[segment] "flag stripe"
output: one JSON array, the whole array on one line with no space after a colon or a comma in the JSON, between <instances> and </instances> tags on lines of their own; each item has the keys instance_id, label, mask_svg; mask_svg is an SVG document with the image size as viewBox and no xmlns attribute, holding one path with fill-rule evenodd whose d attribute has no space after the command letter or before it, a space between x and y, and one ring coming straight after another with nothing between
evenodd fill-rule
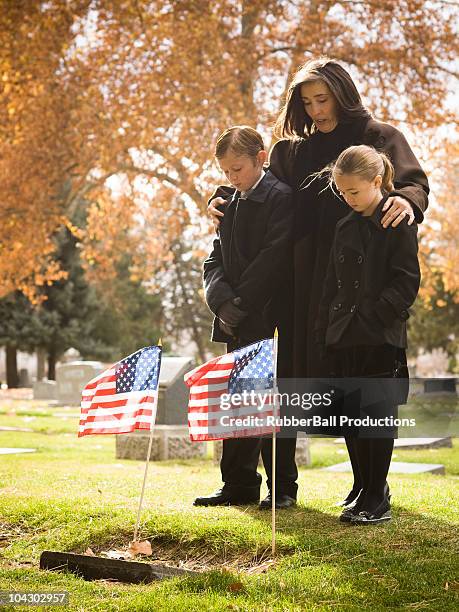
<instances>
[{"instance_id":1,"label":"flag stripe","mask_svg":"<svg viewBox=\"0 0 459 612\"><path fill-rule=\"evenodd\" d=\"M107 407L107 408L131 404L135 401L139 403L149 401L154 401L156 395L151 392L147 396L145 391L132 391L128 393L121 393L104 396L96 396L97 398L90 401L82 400L81 406L83 413L92 407Z\"/></svg>"},{"instance_id":2,"label":"flag stripe","mask_svg":"<svg viewBox=\"0 0 459 612\"><path fill-rule=\"evenodd\" d=\"M122 425L134 423L138 421L141 422L151 422L151 418L154 412L150 410L146 411L138 410L130 416L120 413L123 418L115 420L112 417L116 415L96 416L91 416L85 420L85 426L90 423L92 427L96 428L99 427L105 427L106 425L111 423L113 427L118 427Z\"/></svg>"},{"instance_id":3,"label":"flag stripe","mask_svg":"<svg viewBox=\"0 0 459 612\"><path fill-rule=\"evenodd\" d=\"M222 394L229 394L231 379L234 390L237 380L266 380L267 375L273 377L273 339L267 339L218 358L213 359L185 375L184 379L190 390L188 410L188 425L191 439L198 441L267 435L280 428L267 425L265 418L278 413L278 407L272 405L272 397L269 396L273 389L265 389L256 395L257 403L250 405L230 405L222 409ZM253 417L255 424L227 424L229 419L237 419ZM224 426L222 422L222 417L226 417Z\"/></svg>"},{"instance_id":4,"label":"flag stripe","mask_svg":"<svg viewBox=\"0 0 459 612\"><path fill-rule=\"evenodd\" d=\"M85 416L85 422L98 420L102 421L111 420L115 418L119 420L125 417L129 417L132 415L151 414L155 408L155 404L152 403L144 407L132 406L132 410L129 411L116 408L110 409L98 409L92 410Z\"/></svg>"},{"instance_id":5,"label":"flag stripe","mask_svg":"<svg viewBox=\"0 0 459 612\"><path fill-rule=\"evenodd\" d=\"M82 392L81 413L78 436L94 434L126 433L139 429L151 429L155 421L157 406L159 376L161 357L161 348L153 346L141 349L117 363L88 382Z\"/></svg>"},{"instance_id":6,"label":"flag stripe","mask_svg":"<svg viewBox=\"0 0 459 612\"><path fill-rule=\"evenodd\" d=\"M142 430L150 430L151 426L151 419L148 419L146 422L136 421L126 424L118 424L117 426L100 428L94 425L80 429L79 436L91 434L120 434L133 432L137 429Z\"/></svg>"},{"instance_id":7,"label":"flag stripe","mask_svg":"<svg viewBox=\"0 0 459 612\"><path fill-rule=\"evenodd\" d=\"M97 387L99 383L106 382L110 381L115 379L116 370L113 368L105 371L100 374L87 383L84 390L88 389L92 389Z\"/></svg>"}]
</instances>

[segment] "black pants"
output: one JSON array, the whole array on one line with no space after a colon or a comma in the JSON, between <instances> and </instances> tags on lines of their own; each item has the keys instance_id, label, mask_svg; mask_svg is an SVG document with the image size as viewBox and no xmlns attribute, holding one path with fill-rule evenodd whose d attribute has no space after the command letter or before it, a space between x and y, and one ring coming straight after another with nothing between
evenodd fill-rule
<instances>
[{"instance_id":1,"label":"black pants","mask_svg":"<svg viewBox=\"0 0 459 612\"><path fill-rule=\"evenodd\" d=\"M262 479L257 470L258 463L261 452L264 467L266 471L268 488L271 489L272 475L272 437L254 438L245 438L223 440L223 451L220 466L225 490L230 491L236 495L259 491ZM295 460L296 444L296 436L290 437L277 437L276 442L276 494L286 494L296 499L298 486L296 482L298 477L298 473ZM280 339L278 363L278 376L285 378L289 373L290 368L288 347L284 347ZM245 339L229 344L226 349L230 352L256 341L258 339Z\"/></svg>"},{"instance_id":2,"label":"black pants","mask_svg":"<svg viewBox=\"0 0 459 612\"><path fill-rule=\"evenodd\" d=\"M262 479L257 470L260 450L267 475L267 485L271 490L272 470L272 437L255 438L249 438L229 439L223 441L223 452L220 464L224 489L230 491L236 495L251 491L259 491ZM276 442L276 494L286 494L296 499L298 486L296 482L298 475L297 467L295 462L296 438L285 438L277 437Z\"/></svg>"}]
</instances>

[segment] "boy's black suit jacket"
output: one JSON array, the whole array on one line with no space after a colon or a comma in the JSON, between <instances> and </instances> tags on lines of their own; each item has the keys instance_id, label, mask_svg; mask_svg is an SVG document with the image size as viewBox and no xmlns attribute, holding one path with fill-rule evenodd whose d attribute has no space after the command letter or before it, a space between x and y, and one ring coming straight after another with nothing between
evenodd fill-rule
<instances>
[{"instance_id":1,"label":"boy's black suit jacket","mask_svg":"<svg viewBox=\"0 0 459 612\"><path fill-rule=\"evenodd\" d=\"M409 308L415 300L420 285L420 271L417 254L417 227L415 222L410 227L405 220L396 227L383 228L380 222L383 215L382 208L385 197L371 216L365 217L353 211L337 223L315 331L317 343L338 347L354 345L375 345L387 343L402 348L407 346L406 322L409 317Z\"/></svg>"},{"instance_id":2,"label":"boy's black suit jacket","mask_svg":"<svg viewBox=\"0 0 459 612\"><path fill-rule=\"evenodd\" d=\"M292 258L293 205L291 188L279 180L268 170L259 185L248 195L248 199L240 199L240 193L229 187L219 187L210 198L222 197L230 203L220 206L225 215L221 220L218 236L213 243L213 249L204 263L204 285L206 302L215 316L211 340L230 343L233 339L221 330L218 324L218 312L223 303L236 297L241 299L240 308L249 314L237 329L239 343L246 344L272 335L275 327L283 325L278 316L285 296L282 285Z\"/></svg>"}]
</instances>

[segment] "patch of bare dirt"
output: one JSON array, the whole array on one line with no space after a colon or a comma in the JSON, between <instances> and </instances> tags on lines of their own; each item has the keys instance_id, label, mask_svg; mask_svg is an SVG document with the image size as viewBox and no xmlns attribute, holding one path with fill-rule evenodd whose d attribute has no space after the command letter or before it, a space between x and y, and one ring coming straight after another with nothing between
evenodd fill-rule
<instances>
[{"instance_id":1,"label":"patch of bare dirt","mask_svg":"<svg viewBox=\"0 0 459 612\"><path fill-rule=\"evenodd\" d=\"M191 544L185 545L181 542L167 542L150 538L152 554L147 556L143 555L135 557L135 561L142 561L150 563L159 563L178 568L202 572L216 570L236 571L252 575L264 573L274 566L276 561L272 556L271 547L259 551L255 554L248 552L231 552L226 550L212 551L204 544ZM100 556L105 556L106 546L91 546L91 553ZM128 542L120 546L119 542L112 547L117 550L128 550L129 546ZM86 551L72 551L81 554L86 554Z\"/></svg>"}]
</instances>

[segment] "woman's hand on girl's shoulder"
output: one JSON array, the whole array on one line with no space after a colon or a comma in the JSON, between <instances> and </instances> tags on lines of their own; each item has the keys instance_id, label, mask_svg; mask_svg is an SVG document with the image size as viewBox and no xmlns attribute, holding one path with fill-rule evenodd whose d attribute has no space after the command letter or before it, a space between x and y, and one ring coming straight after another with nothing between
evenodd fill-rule
<instances>
[{"instance_id":1,"label":"woman's hand on girl's shoulder","mask_svg":"<svg viewBox=\"0 0 459 612\"><path fill-rule=\"evenodd\" d=\"M404 219L408 219L408 225L412 225L415 219L414 211L411 204L404 198L396 195L388 198L381 211L386 211L384 216L382 217L381 222L384 228L391 226L396 228Z\"/></svg>"},{"instance_id":2,"label":"woman's hand on girl's shoulder","mask_svg":"<svg viewBox=\"0 0 459 612\"><path fill-rule=\"evenodd\" d=\"M224 216L224 213L216 208L221 205L225 205L229 202L222 197L218 197L211 200L208 205L207 212L216 230L220 227L220 218Z\"/></svg>"}]
</instances>

